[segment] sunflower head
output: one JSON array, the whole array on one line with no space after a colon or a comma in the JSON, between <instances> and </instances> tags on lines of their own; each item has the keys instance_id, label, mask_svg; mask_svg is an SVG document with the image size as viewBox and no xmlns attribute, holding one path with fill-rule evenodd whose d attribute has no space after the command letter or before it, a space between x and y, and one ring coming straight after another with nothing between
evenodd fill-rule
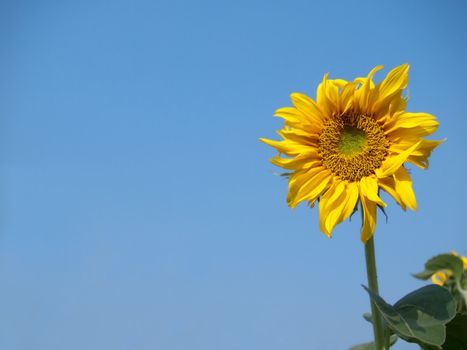
<instances>
[{"instance_id":1,"label":"sunflower head","mask_svg":"<svg viewBox=\"0 0 467 350\"><path fill-rule=\"evenodd\" d=\"M311 207L319 199L320 228L327 236L331 236L333 228L352 214L360 202L363 212L361 239L364 243L372 237L376 223L376 208L386 206L379 196L381 190L386 192L404 209L416 210L417 206L411 179L404 164L411 163L423 169L427 169L430 153L444 140L429 140L423 139L437 129L438 123L432 114L405 112L407 99L402 95L407 86L409 65L405 64L394 69L376 86L373 81L373 76L382 66L375 67L367 76L348 81L341 79L331 80L325 75L317 90L316 101L305 95L296 92L291 95L293 106L278 109L275 115L284 119L284 127L277 133L284 139L280 141L260 139L277 150L279 155L271 159L272 163L290 171L287 203L292 207L305 200Z\"/></svg>"},{"instance_id":2,"label":"sunflower head","mask_svg":"<svg viewBox=\"0 0 467 350\"><path fill-rule=\"evenodd\" d=\"M431 277L432 282L435 284L442 286L453 276L453 272L449 269L441 269L443 270L436 271ZM451 255L455 256L461 259L463 267L463 270L466 271L467 269L467 257L458 255L455 251L451 251Z\"/></svg>"}]
</instances>

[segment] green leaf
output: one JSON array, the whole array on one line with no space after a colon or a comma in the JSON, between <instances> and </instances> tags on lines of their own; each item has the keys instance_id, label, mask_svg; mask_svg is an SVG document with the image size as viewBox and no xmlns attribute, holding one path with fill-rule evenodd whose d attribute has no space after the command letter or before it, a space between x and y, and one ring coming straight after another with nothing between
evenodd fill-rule
<instances>
[{"instance_id":1,"label":"green leaf","mask_svg":"<svg viewBox=\"0 0 467 350\"><path fill-rule=\"evenodd\" d=\"M365 313L362 315L365 320L370 323L374 322L372 321L372 317L371 313Z\"/></svg>"},{"instance_id":2,"label":"green leaf","mask_svg":"<svg viewBox=\"0 0 467 350\"><path fill-rule=\"evenodd\" d=\"M467 315L457 314L455 318L450 322L446 326L446 340L442 347L443 350L454 350L467 349Z\"/></svg>"},{"instance_id":3,"label":"green leaf","mask_svg":"<svg viewBox=\"0 0 467 350\"><path fill-rule=\"evenodd\" d=\"M427 345L439 350L446 339L446 329L445 324L455 317L456 309L456 303L447 289L434 285L428 285L408 294L397 302L392 306L384 301L380 296L365 287L371 298L381 313L388 327L396 334L400 337L410 342L414 342L423 346Z\"/></svg>"},{"instance_id":4,"label":"green leaf","mask_svg":"<svg viewBox=\"0 0 467 350\"><path fill-rule=\"evenodd\" d=\"M414 274L412 274L412 276L418 279L424 280L428 280L436 271L428 270L424 270L424 271Z\"/></svg>"},{"instance_id":5,"label":"green leaf","mask_svg":"<svg viewBox=\"0 0 467 350\"><path fill-rule=\"evenodd\" d=\"M425 263L425 271L412 275L417 278L425 280L430 278L436 271L448 269L451 270L457 283L461 280L463 272L463 263L461 259L457 256L450 254L441 254L432 258Z\"/></svg>"},{"instance_id":6,"label":"green leaf","mask_svg":"<svg viewBox=\"0 0 467 350\"><path fill-rule=\"evenodd\" d=\"M365 343L353 346L350 350L377 350L374 342L367 342L369 343ZM389 345L391 346L395 344L398 338L396 335L392 335L390 338L390 343Z\"/></svg>"},{"instance_id":7,"label":"green leaf","mask_svg":"<svg viewBox=\"0 0 467 350\"><path fill-rule=\"evenodd\" d=\"M449 288L450 291L457 304L457 313L466 314L467 314L467 304L466 306L467 300L467 290L464 290L456 286L452 286L454 287Z\"/></svg>"}]
</instances>

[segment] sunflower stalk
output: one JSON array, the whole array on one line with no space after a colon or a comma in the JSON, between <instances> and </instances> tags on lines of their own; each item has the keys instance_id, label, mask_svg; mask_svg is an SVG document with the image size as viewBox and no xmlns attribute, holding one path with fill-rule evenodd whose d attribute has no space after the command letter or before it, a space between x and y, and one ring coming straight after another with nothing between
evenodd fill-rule
<instances>
[{"instance_id":1,"label":"sunflower stalk","mask_svg":"<svg viewBox=\"0 0 467 350\"><path fill-rule=\"evenodd\" d=\"M370 299L371 306L372 320L376 350L388 350L388 339L386 339L389 333L385 331L383 323L381 314L378 309L375 303ZM372 237L365 243L365 253L367 273L369 288L373 293L379 294L377 277L376 264L374 242L374 238Z\"/></svg>"}]
</instances>

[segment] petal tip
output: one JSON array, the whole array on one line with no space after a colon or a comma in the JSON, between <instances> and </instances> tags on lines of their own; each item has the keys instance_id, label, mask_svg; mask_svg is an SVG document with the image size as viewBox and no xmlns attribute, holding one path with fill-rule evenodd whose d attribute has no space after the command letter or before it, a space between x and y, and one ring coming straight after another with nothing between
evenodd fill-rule
<instances>
[{"instance_id":1,"label":"petal tip","mask_svg":"<svg viewBox=\"0 0 467 350\"><path fill-rule=\"evenodd\" d=\"M323 229L321 229L321 230L327 238L332 238L332 232L328 232L327 230Z\"/></svg>"}]
</instances>

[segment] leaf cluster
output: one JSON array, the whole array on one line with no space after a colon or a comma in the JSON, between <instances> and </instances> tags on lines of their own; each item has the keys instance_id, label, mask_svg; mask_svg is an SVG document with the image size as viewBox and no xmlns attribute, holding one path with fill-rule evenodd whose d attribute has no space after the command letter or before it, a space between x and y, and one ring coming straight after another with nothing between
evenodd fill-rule
<instances>
[{"instance_id":1,"label":"leaf cluster","mask_svg":"<svg viewBox=\"0 0 467 350\"><path fill-rule=\"evenodd\" d=\"M385 349L389 349L399 338L411 343L416 343L424 350L467 350L467 309L466 305L467 295L467 279L461 258L450 254L442 254L432 258L426 262L424 271L413 275L414 277L425 280L429 279L436 272L442 270L448 270L452 272L443 286L433 285L427 285L408 294L392 305L388 303L379 295L363 286L382 315L387 335ZM354 346L350 350L376 350L375 343L371 342ZM372 315L367 313L362 316L368 321L372 322Z\"/></svg>"}]
</instances>

